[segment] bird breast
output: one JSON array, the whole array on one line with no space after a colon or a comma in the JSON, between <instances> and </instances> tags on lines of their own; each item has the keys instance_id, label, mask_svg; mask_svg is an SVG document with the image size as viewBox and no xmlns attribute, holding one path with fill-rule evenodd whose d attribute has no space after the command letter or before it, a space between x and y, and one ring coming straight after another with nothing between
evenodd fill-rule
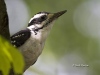
<instances>
[{"instance_id":1,"label":"bird breast","mask_svg":"<svg viewBox=\"0 0 100 75\"><path fill-rule=\"evenodd\" d=\"M38 39L33 37L33 35L31 35L31 37L20 47L19 48L19 49L24 57L26 65L26 69L30 67L32 64L33 66L34 61L35 63L37 59L41 53L43 49L44 45L44 43L39 41Z\"/></svg>"}]
</instances>

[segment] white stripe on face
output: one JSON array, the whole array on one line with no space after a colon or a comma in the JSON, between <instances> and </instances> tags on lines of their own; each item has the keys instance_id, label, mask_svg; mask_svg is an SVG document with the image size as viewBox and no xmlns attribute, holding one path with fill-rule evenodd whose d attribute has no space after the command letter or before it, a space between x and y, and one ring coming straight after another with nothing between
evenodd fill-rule
<instances>
[{"instance_id":1,"label":"white stripe on face","mask_svg":"<svg viewBox=\"0 0 100 75\"><path fill-rule=\"evenodd\" d=\"M43 13L39 13L41 14L37 14L30 19L29 24L33 19L37 18L41 17L41 16L46 14Z\"/></svg>"}]
</instances>

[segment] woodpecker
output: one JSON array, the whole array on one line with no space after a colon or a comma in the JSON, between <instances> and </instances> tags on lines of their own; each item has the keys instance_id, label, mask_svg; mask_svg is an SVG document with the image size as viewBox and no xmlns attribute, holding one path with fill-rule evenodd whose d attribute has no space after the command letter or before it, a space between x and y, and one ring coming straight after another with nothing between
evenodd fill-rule
<instances>
[{"instance_id":1,"label":"woodpecker","mask_svg":"<svg viewBox=\"0 0 100 75\"><path fill-rule=\"evenodd\" d=\"M65 11L61 11L56 13L42 12L40 12L34 15L30 20L26 29L20 31L11 36L11 42L13 46L19 49L19 50L22 54L24 58L25 62L25 70L27 69L36 62L40 54L41 54L44 47L45 42L50 31L53 25L53 22L59 17L64 14L67 10L63 10Z\"/></svg>"}]
</instances>

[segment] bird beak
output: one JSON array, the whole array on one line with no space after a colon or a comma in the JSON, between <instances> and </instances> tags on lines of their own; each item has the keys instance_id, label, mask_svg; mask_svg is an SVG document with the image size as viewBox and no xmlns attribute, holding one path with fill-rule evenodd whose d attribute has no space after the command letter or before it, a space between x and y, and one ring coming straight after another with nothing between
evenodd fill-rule
<instances>
[{"instance_id":1,"label":"bird beak","mask_svg":"<svg viewBox=\"0 0 100 75\"><path fill-rule=\"evenodd\" d=\"M61 11L56 13L49 13L48 16L47 20L45 21L47 21L42 28L48 26L49 24L50 23L54 21L56 19L62 15L67 12L67 10L63 10L65 11Z\"/></svg>"},{"instance_id":2,"label":"bird beak","mask_svg":"<svg viewBox=\"0 0 100 75\"><path fill-rule=\"evenodd\" d=\"M53 21L68 11L66 10L62 11L56 13L52 13L48 14L49 23Z\"/></svg>"}]
</instances>

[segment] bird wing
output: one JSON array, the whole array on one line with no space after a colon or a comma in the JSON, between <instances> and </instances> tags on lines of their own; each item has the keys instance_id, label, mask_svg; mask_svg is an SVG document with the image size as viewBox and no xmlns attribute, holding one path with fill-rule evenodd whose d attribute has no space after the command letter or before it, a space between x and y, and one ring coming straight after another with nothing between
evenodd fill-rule
<instances>
[{"instance_id":1,"label":"bird wing","mask_svg":"<svg viewBox=\"0 0 100 75\"><path fill-rule=\"evenodd\" d=\"M26 30L22 30L11 36L11 42L14 47L19 47L25 43L28 38L29 40L29 38L31 34L29 29L24 29Z\"/></svg>"}]
</instances>

